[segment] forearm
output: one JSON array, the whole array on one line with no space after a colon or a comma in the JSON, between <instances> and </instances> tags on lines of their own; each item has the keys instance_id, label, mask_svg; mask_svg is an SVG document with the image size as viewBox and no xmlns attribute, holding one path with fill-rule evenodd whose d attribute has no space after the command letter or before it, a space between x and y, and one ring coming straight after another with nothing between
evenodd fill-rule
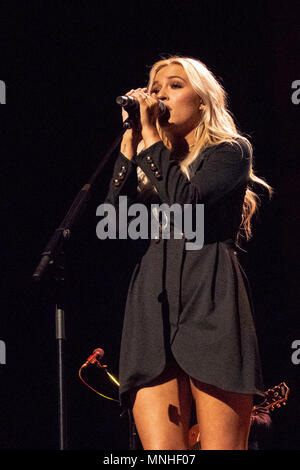
<instances>
[{"instance_id":1,"label":"forearm","mask_svg":"<svg viewBox=\"0 0 300 470\"><path fill-rule=\"evenodd\" d=\"M121 143L120 147L120 151L128 160L132 160L133 156L136 155L138 145L141 140L141 134L133 129L128 129L124 134Z\"/></svg>"},{"instance_id":2,"label":"forearm","mask_svg":"<svg viewBox=\"0 0 300 470\"><path fill-rule=\"evenodd\" d=\"M162 140L161 139L155 127L149 127L142 130L142 135L144 143L144 148L146 149L158 142Z\"/></svg>"},{"instance_id":3,"label":"forearm","mask_svg":"<svg viewBox=\"0 0 300 470\"><path fill-rule=\"evenodd\" d=\"M120 148L120 152L129 160L131 160L136 153L136 147L130 142L126 140L122 140Z\"/></svg>"},{"instance_id":4,"label":"forearm","mask_svg":"<svg viewBox=\"0 0 300 470\"><path fill-rule=\"evenodd\" d=\"M120 148L121 153L130 161L136 154L138 145L142 137L144 144L144 150L151 146L157 142L162 141L155 127L149 127L151 128L146 128L142 130L142 135L138 134L131 130L126 131L123 137Z\"/></svg>"},{"instance_id":5,"label":"forearm","mask_svg":"<svg viewBox=\"0 0 300 470\"><path fill-rule=\"evenodd\" d=\"M119 153L114 165L113 174L110 182L109 187L108 193L105 199L105 202L108 202L114 205L118 205L118 200L120 195L126 195L130 201L130 202L134 201L137 195L137 184L138 186L137 172L136 170L137 166L134 162L127 158L123 153Z\"/></svg>"}]
</instances>

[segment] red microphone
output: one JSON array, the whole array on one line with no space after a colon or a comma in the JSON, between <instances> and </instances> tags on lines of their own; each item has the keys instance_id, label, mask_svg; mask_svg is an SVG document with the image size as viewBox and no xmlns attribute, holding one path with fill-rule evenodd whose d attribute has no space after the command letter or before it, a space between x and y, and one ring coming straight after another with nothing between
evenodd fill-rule
<instances>
[{"instance_id":1,"label":"red microphone","mask_svg":"<svg viewBox=\"0 0 300 470\"><path fill-rule=\"evenodd\" d=\"M82 368L86 367L92 364L98 363L98 362L104 355L104 351L100 348L98 348L93 351L93 354L88 357L87 361L83 364Z\"/></svg>"}]
</instances>

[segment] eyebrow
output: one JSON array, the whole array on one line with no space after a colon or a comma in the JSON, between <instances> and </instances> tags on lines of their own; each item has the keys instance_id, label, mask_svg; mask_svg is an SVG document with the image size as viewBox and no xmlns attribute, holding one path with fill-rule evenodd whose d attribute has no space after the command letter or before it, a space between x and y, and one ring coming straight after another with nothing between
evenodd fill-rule
<instances>
[{"instance_id":1,"label":"eyebrow","mask_svg":"<svg viewBox=\"0 0 300 470\"><path fill-rule=\"evenodd\" d=\"M186 80L179 76L176 76L175 75L167 77L167 79L178 78L184 81L185 83L186 81ZM160 82L157 80L153 82L152 86Z\"/></svg>"}]
</instances>

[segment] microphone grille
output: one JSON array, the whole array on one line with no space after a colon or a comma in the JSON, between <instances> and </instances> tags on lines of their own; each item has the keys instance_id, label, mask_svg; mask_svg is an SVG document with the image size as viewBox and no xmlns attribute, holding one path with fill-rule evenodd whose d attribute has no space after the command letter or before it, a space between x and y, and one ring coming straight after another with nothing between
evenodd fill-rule
<instances>
[{"instance_id":1,"label":"microphone grille","mask_svg":"<svg viewBox=\"0 0 300 470\"><path fill-rule=\"evenodd\" d=\"M102 358L104 356L104 352L103 349L99 348L95 349L93 352L93 354L96 354L100 357L98 358Z\"/></svg>"},{"instance_id":2,"label":"microphone grille","mask_svg":"<svg viewBox=\"0 0 300 470\"><path fill-rule=\"evenodd\" d=\"M127 97L123 96L119 96L116 98L116 102L117 104L122 106L123 105L127 103L128 101Z\"/></svg>"}]
</instances>

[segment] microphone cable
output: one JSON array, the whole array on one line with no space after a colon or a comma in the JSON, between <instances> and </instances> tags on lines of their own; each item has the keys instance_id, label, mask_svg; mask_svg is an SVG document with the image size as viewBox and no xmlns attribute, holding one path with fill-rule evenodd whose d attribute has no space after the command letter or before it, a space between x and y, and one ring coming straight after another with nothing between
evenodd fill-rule
<instances>
[{"instance_id":1,"label":"microphone cable","mask_svg":"<svg viewBox=\"0 0 300 470\"><path fill-rule=\"evenodd\" d=\"M81 366L78 373L80 380L90 389L100 396L104 398L109 400L114 401L120 404L120 401L114 398L110 397L107 396L101 393L97 390L91 386L83 379L82 374L83 369L85 369L87 365L85 363L81 365ZM112 382L113 382L119 387L120 385L116 378L107 370L107 365L102 365L99 360L97 360L92 364L96 364L98 368L99 367L104 370Z\"/></svg>"}]
</instances>

